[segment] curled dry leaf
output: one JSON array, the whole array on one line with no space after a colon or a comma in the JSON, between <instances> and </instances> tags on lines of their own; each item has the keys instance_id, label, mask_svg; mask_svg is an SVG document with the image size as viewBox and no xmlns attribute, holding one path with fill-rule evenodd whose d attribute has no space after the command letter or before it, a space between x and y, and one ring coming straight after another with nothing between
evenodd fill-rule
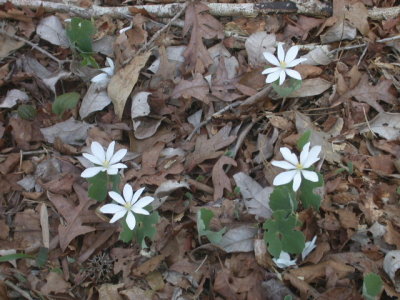
<instances>
[{"instance_id":1,"label":"curled dry leaf","mask_svg":"<svg viewBox=\"0 0 400 300\"><path fill-rule=\"evenodd\" d=\"M393 282L396 292L400 292L400 273L398 272L400 269L400 250L396 250L392 251L389 251L384 258L383 267L385 271Z\"/></svg>"},{"instance_id":2,"label":"curled dry leaf","mask_svg":"<svg viewBox=\"0 0 400 300\"><path fill-rule=\"evenodd\" d=\"M100 111L110 104L111 100L106 91L105 88L100 87L100 85L96 83L92 83L86 93L82 101L81 106L79 110L79 114L82 119L86 118L88 116L94 112Z\"/></svg>"},{"instance_id":3,"label":"curled dry leaf","mask_svg":"<svg viewBox=\"0 0 400 300\"><path fill-rule=\"evenodd\" d=\"M248 37L245 43L245 48L247 52L248 56L248 60L249 64L255 67L260 66L265 66L267 62L266 61L263 55L263 52L267 52L274 53L275 51L276 38L274 34L268 34L265 32L256 32Z\"/></svg>"},{"instance_id":4,"label":"curled dry leaf","mask_svg":"<svg viewBox=\"0 0 400 300\"><path fill-rule=\"evenodd\" d=\"M65 30L61 22L58 17L54 16L48 16L50 17L42 18L40 22L36 29L37 34L43 39L49 42L54 45L61 46L65 48L69 47L69 41Z\"/></svg>"},{"instance_id":5,"label":"curled dry leaf","mask_svg":"<svg viewBox=\"0 0 400 300\"><path fill-rule=\"evenodd\" d=\"M385 138L390 141L400 139L400 113L394 113L380 112L376 117L369 122L369 124L365 124L360 131L363 133L369 132L371 129L375 133L380 135L380 136Z\"/></svg>"},{"instance_id":6,"label":"curled dry leaf","mask_svg":"<svg viewBox=\"0 0 400 300\"><path fill-rule=\"evenodd\" d=\"M220 240L219 246L223 248L226 252L230 253L237 252L250 252L254 250L254 237L256 234L258 229L256 227L247 225L243 225L236 228L231 229L224 234L221 241Z\"/></svg>"},{"instance_id":7,"label":"curled dry leaf","mask_svg":"<svg viewBox=\"0 0 400 300\"><path fill-rule=\"evenodd\" d=\"M18 104L18 101L23 102L25 102L29 100L29 96L23 91L16 89L12 89L7 92L6 96L0 104L0 108L11 108Z\"/></svg>"},{"instance_id":8,"label":"curled dry leaf","mask_svg":"<svg viewBox=\"0 0 400 300\"><path fill-rule=\"evenodd\" d=\"M327 90L332 86L332 83L328 81L321 78L313 78L309 79L302 80L302 84L300 88L292 93L288 95L288 98L307 97L319 95L326 91Z\"/></svg>"},{"instance_id":9,"label":"curled dry leaf","mask_svg":"<svg viewBox=\"0 0 400 300\"><path fill-rule=\"evenodd\" d=\"M148 103L148 96L152 94L148 92L139 92L132 97L131 114L131 118L133 119L139 117L146 116L150 114L150 107Z\"/></svg>"},{"instance_id":10,"label":"curled dry leaf","mask_svg":"<svg viewBox=\"0 0 400 300\"><path fill-rule=\"evenodd\" d=\"M173 91L171 96L174 98L180 98L178 97L188 98L192 97L202 101L208 104L210 100L206 97L209 93L209 86L207 82L200 73L196 73L192 81L182 79L176 86Z\"/></svg>"},{"instance_id":11,"label":"curled dry leaf","mask_svg":"<svg viewBox=\"0 0 400 300\"><path fill-rule=\"evenodd\" d=\"M136 84L141 70L145 65L151 54L151 50L142 54L136 56L124 67L118 70L114 76L111 79L108 85L108 94L114 104L114 108L115 112L119 119L121 120L124 109L127 100L132 90Z\"/></svg>"}]
</instances>

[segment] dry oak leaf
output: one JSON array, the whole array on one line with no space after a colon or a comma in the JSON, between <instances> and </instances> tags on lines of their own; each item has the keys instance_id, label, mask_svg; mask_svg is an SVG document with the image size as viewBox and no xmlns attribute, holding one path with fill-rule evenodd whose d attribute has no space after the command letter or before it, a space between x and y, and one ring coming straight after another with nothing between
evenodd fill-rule
<instances>
[{"instance_id":1,"label":"dry oak leaf","mask_svg":"<svg viewBox=\"0 0 400 300\"><path fill-rule=\"evenodd\" d=\"M121 120L125 105L128 98L132 90L136 84L141 70L145 65L151 54L151 50L142 54L136 56L124 67L118 70L114 76L111 79L108 85L107 91L109 96L113 102L114 106L115 113L118 117Z\"/></svg>"},{"instance_id":2,"label":"dry oak leaf","mask_svg":"<svg viewBox=\"0 0 400 300\"><path fill-rule=\"evenodd\" d=\"M64 251L72 240L78 236L94 231L96 229L93 227L83 225L83 215L88 213L93 214L95 212L89 212L89 207L97 201L88 199L87 192L80 186L75 183L73 187L79 199L79 205L77 206L70 202L66 197L48 192L47 193L48 198L53 204L59 213L64 217L65 221L65 225L60 224L58 228L61 249Z\"/></svg>"},{"instance_id":3,"label":"dry oak leaf","mask_svg":"<svg viewBox=\"0 0 400 300\"><path fill-rule=\"evenodd\" d=\"M185 21L183 31L184 37L192 28L189 45L183 54L186 65L185 72L193 72L202 74L208 66L212 64L213 61L209 53L203 43L203 38L207 39L211 39L215 37L222 39L224 36L223 27L219 21L206 12L210 9L205 4L197 2L193 2L187 6L185 14Z\"/></svg>"},{"instance_id":4,"label":"dry oak leaf","mask_svg":"<svg viewBox=\"0 0 400 300\"><path fill-rule=\"evenodd\" d=\"M48 295L52 293L58 294L59 293L67 293L68 291L71 287L70 283L66 282L62 276L58 273L54 272L49 272L49 273L46 278L46 283L40 290L42 294Z\"/></svg>"},{"instance_id":5,"label":"dry oak leaf","mask_svg":"<svg viewBox=\"0 0 400 300\"><path fill-rule=\"evenodd\" d=\"M189 171L202 162L208 159L213 159L218 157L223 154L223 151L217 151L231 144L236 138L236 136L229 136L233 125L229 123L225 126L216 134L209 139L207 139L207 135L201 135L197 138L195 146L195 150L187 156L186 161L185 168Z\"/></svg>"},{"instance_id":6,"label":"dry oak leaf","mask_svg":"<svg viewBox=\"0 0 400 300\"><path fill-rule=\"evenodd\" d=\"M389 104L396 104L396 98L389 90L392 84L392 80L382 80L375 86L369 85L368 80L368 75L364 74L361 79L358 85L353 89L349 91L342 95L339 99L334 102L333 106L339 105L348 99L352 97L361 102L365 102L374 108L379 112L383 112L384 111L380 104L376 101L381 100Z\"/></svg>"},{"instance_id":7,"label":"dry oak leaf","mask_svg":"<svg viewBox=\"0 0 400 300\"><path fill-rule=\"evenodd\" d=\"M179 97L188 98L192 97L209 104L209 101L207 97L209 93L209 85L200 73L196 73L192 81L182 79L179 83L174 89L172 93L172 98L177 98Z\"/></svg>"},{"instance_id":8,"label":"dry oak leaf","mask_svg":"<svg viewBox=\"0 0 400 300\"><path fill-rule=\"evenodd\" d=\"M225 173L223 169L223 166L227 164L232 165L236 167L237 165L236 161L233 159L227 156L221 156L217 162L214 166L212 170L212 180L214 188L214 201L216 201L222 197L223 195L223 190L226 189L230 192L232 192L232 190L231 183L229 178Z\"/></svg>"}]
</instances>

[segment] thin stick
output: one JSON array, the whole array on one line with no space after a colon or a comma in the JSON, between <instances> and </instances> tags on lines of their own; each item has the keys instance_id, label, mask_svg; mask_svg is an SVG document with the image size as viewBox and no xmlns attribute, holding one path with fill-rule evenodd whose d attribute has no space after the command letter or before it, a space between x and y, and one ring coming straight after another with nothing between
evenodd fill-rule
<instances>
[{"instance_id":1,"label":"thin stick","mask_svg":"<svg viewBox=\"0 0 400 300\"><path fill-rule=\"evenodd\" d=\"M11 282L12 281L7 280L3 282L9 287L14 290L26 299L31 300L33 300L29 293L23 290Z\"/></svg>"},{"instance_id":2,"label":"thin stick","mask_svg":"<svg viewBox=\"0 0 400 300\"><path fill-rule=\"evenodd\" d=\"M0 32L0 34L6 35L8 37L25 43L29 45L33 48L49 57L50 58L58 63L59 67L61 67L63 63L70 62L69 60L60 60L56 57L47 51L36 44L33 43L19 36L10 34L3 29L1 27Z\"/></svg>"},{"instance_id":3,"label":"thin stick","mask_svg":"<svg viewBox=\"0 0 400 300\"><path fill-rule=\"evenodd\" d=\"M167 30L184 12L185 11L188 4L188 2L185 2L182 7L176 15L171 19L169 21L166 25L156 32L152 37L149 42L144 45L139 49L138 53L144 52L144 51L149 49L155 41L159 38L161 34Z\"/></svg>"}]
</instances>

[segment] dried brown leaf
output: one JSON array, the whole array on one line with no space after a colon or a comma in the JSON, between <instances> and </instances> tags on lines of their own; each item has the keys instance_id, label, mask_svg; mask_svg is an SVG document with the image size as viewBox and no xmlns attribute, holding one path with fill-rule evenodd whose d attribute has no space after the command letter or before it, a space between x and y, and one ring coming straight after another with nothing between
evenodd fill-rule
<instances>
[{"instance_id":1,"label":"dried brown leaf","mask_svg":"<svg viewBox=\"0 0 400 300\"><path fill-rule=\"evenodd\" d=\"M210 39L217 37L221 39L224 37L223 28L219 21L206 12L210 9L205 4L198 2L193 2L187 6L185 14L185 25L183 29L183 35L186 35L192 28L189 45L183 54L186 65L185 72L193 72L203 74L206 68L214 62L203 43L203 38Z\"/></svg>"},{"instance_id":2,"label":"dried brown leaf","mask_svg":"<svg viewBox=\"0 0 400 300\"><path fill-rule=\"evenodd\" d=\"M349 99L353 97L359 101L364 102L375 108L379 113L384 111L380 104L376 101L381 100L389 104L394 104L398 101L396 97L390 92L390 88L393 83L389 80L382 80L375 86L369 85L368 80L368 75L364 74L361 79L358 85L353 89L347 92L340 97L333 105L334 106L338 105Z\"/></svg>"},{"instance_id":3,"label":"dried brown leaf","mask_svg":"<svg viewBox=\"0 0 400 300\"><path fill-rule=\"evenodd\" d=\"M185 168L189 171L202 162L208 159L216 158L223 154L223 151L217 151L231 144L236 138L236 136L229 136L233 124L227 124L216 134L209 139L208 140L206 135L201 135L197 138L194 152L189 154L186 159L186 163Z\"/></svg>"},{"instance_id":4,"label":"dried brown leaf","mask_svg":"<svg viewBox=\"0 0 400 300\"><path fill-rule=\"evenodd\" d=\"M89 212L89 206L97 202L89 199L87 195L87 191L80 186L76 184L73 187L78 196L79 200L79 205L77 206L70 202L66 197L48 192L47 193L48 198L53 204L56 208L59 213L64 217L65 221L65 225L60 224L58 228L61 249L64 251L72 240L78 236L95 230L95 228L93 227L83 225L83 214L88 213L93 214L93 212Z\"/></svg>"},{"instance_id":5,"label":"dried brown leaf","mask_svg":"<svg viewBox=\"0 0 400 300\"><path fill-rule=\"evenodd\" d=\"M118 70L114 76L110 80L107 91L114 105L115 114L121 119L124 109L127 100L132 90L136 84L141 70L145 65L151 54L151 50L142 54L136 56L124 67Z\"/></svg>"},{"instance_id":6,"label":"dried brown leaf","mask_svg":"<svg viewBox=\"0 0 400 300\"><path fill-rule=\"evenodd\" d=\"M206 97L209 93L209 85L200 73L196 73L192 81L182 79L176 86L172 94L173 98L183 97L184 98L188 98L192 97L202 101L208 104L210 100Z\"/></svg>"},{"instance_id":7,"label":"dried brown leaf","mask_svg":"<svg viewBox=\"0 0 400 300\"><path fill-rule=\"evenodd\" d=\"M217 162L214 166L212 170L212 180L214 188L214 201L218 200L219 199L223 196L223 190L226 189L230 192L232 192L232 189L229 177L226 175L223 169L223 166L228 164L236 167L237 165L236 161L233 159L227 156L221 156Z\"/></svg>"}]
</instances>

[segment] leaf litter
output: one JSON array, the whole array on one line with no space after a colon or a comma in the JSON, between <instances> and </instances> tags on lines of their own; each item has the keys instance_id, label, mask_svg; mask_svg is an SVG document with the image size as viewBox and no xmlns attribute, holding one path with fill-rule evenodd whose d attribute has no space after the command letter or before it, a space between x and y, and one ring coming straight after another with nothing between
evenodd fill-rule
<instances>
[{"instance_id":1,"label":"leaf litter","mask_svg":"<svg viewBox=\"0 0 400 300\"><path fill-rule=\"evenodd\" d=\"M0 6L0 15L5 17L0 33L0 235L0 298L11 299L16 295L30 299L42 298L127 299L281 299L285 297L358 299L362 295L363 275L374 271L384 282L382 296L398 298L400 291L398 278L400 237L399 201L400 197L400 134L398 40L398 15L384 20L370 17L372 9L388 9L396 5L393 1L374 3L366 1L333 1L333 16L327 17L289 13L253 17L225 15L221 17L205 3L188 2L182 15L177 14L174 21L146 12L145 8L130 8L131 16L122 19L106 13L92 19L97 31L93 41L93 60L102 67L109 56L115 61L116 71L107 85L90 84L91 78L99 73L93 65L82 66L79 52L71 49L66 30L72 11L48 12L41 8L22 7L12 1ZM270 198L273 178L277 171L269 162L280 158L278 148L285 146L295 152L298 139L309 131L311 145L322 145L322 162L316 166L324 176L326 190L317 190L323 198L320 210L315 212L299 207L299 228L309 241L317 235L316 247L304 261L297 259L297 267L278 271L262 238L263 231L256 223L271 218ZM112 139L130 151L120 187L127 183L136 189L142 186L156 199L154 205L160 216L155 239L145 241L149 248L118 242L119 228L98 211L100 205L86 195L88 187L79 175L85 166L80 156L94 140L108 145ZM265 77L261 73L267 65L263 52L274 53L279 42L292 46L295 39L301 48L300 56L309 60L295 68L303 77L302 87L283 99L270 92L246 106L240 105L265 87ZM58 114L53 113L53 101L66 93L77 93L78 102ZM96 2L89 0L73 3L86 9ZM165 4L165 1L140 1L144 5ZM244 1L230 1L233 8Z\"/></svg>"}]
</instances>

